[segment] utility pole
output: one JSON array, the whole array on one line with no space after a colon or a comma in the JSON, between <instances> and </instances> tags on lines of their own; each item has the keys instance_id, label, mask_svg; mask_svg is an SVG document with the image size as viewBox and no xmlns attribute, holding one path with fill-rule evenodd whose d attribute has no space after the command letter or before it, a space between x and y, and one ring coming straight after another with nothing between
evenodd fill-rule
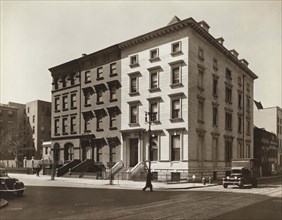
<instances>
[{"instance_id":1,"label":"utility pole","mask_svg":"<svg viewBox=\"0 0 282 220\"><path fill-rule=\"evenodd\" d=\"M145 122L148 123L149 126L148 131L149 148L148 150L149 152L149 170L151 173L151 157L152 145L151 138L152 140L151 135L151 124L154 123L157 112L151 112L153 111L146 112L145 110Z\"/></svg>"}]
</instances>

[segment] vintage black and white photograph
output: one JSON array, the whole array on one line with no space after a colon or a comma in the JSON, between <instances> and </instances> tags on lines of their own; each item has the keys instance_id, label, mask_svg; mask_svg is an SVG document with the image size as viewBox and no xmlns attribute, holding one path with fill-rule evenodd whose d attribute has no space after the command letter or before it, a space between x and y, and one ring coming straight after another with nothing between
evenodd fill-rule
<instances>
[{"instance_id":1,"label":"vintage black and white photograph","mask_svg":"<svg viewBox=\"0 0 282 220\"><path fill-rule=\"evenodd\" d=\"M0 172L0 220L282 220L282 214L282 54L282 0L269 0L237 1L233 0L171 1L167 0L153 1L37 0L0 0Z\"/></svg>"}]
</instances>

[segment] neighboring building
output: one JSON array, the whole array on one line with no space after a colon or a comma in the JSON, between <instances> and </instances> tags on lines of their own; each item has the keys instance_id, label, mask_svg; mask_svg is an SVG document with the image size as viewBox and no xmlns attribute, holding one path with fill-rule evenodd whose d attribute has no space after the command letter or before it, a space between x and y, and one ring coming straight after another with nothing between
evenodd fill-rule
<instances>
[{"instance_id":1,"label":"neighboring building","mask_svg":"<svg viewBox=\"0 0 282 220\"><path fill-rule=\"evenodd\" d=\"M254 101L254 125L261 128L265 128L266 130L275 134L276 134L278 141L278 171L282 173L282 111L281 107L275 106L277 107L274 107L264 108L261 102Z\"/></svg>"},{"instance_id":2,"label":"neighboring building","mask_svg":"<svg viewBox=\"0 0 282 220\"><path fill-rule=\"evenodd\" d=\"M120 51L117 46L113 46L89 55L84 55L80 58L58 66L49 69L53 78L52 101L52 147L56 146L59 147L59 160L66 164L75 160L81 162L81 166L91 169L97 165L103 165L106 167L110 167L115 163L120 160L120 146L121 140L119 131L120 129L120 105L121 101L120 90L121 86L120 81Z\"/></svg>"},{"instance_id":3,"label":"neighboring building","mask_svg":"<svg viewBox=\"0 0 282 220\"><path fill-rule=\"evenodd\" d=\"M258 159L261 167L261 172L262 176L266 176L277 173L278 163L277 155L278 153L278 143L276 134L272 133L260 128L254 127L254 158Z\"/></svg>"},{"instance_id":4,"label":"neighboring building","mask_svg":"<svg viewBox=\"0 0 282 220\"><path fill-rule=\"evenodd\" d=\"M105 165L109 162L111 153L108 140L114 140L116 148L116 158L113 162L122 161L127 170L128 176L138 174L151 159L151 167L160 180L170 180L175 173L179 174L181 178L186 178L194 173L199 177L215 174L223 175L225 170L230 168L232 159L253 157L253 108L251 104L253 100L253 82L257 77L248 67L248 62L244 59L239 59L237 51L226 49L223 45L224 38L214 38L209 32L209 26L205 21L197 22L191 17L182 21L175 16L167 26L94 53L69 62L50 69L53 79L52 102L52 146L59 146L61 159L65 161L90 159L101 162ZM155 117L151 127L152 136L148 139L148 125L145 121L145 112L154 112ZM76 108L70 108L72 93L75 98ZM116 123L117 130L111 131L112 122ZM115 112L116 117L111 123L111 112ZM117 88L116 92L111 94L111 88ZM109 96L116 95L114 103ZM111 71L115 71L115 77L111 77ZM149 141L152 150L149 155ZM73 116L75 126L71 125Z\"/></svg>"},{"instance_id":5,"label":"neighboring building","mask_svg":"<svg viewBox=\"0 0 282 220\"><path fill-rule=\"evenodd\" d=\"M198 176L211 176L214 171L223 176L224 171L231 166L231 160L237 158L248 158L253 157L253 133L252 129L253 117L252 103L253 99L253 82L257 77L249 68L246 60L238 58L238 53L234 50L227 50L223 45L223 38L214 38L209 32L209 26L205 21L197 22L191 18L181 21L176 16L167 26L124 42L120 44L122 61L122 76L121 80L122 88L122 102L121 106L122 116L121 131L123 135L122 150L122 159L127 167L142 166L142 161L149 161L147 132L148 126L145 122L145 116L144 111L152 111L157 113L155 124L152 125L153 140L152 155L152 170L158 173L158 179L170 179L174 172L181 172L181 178L187 177L187 170L190 177L194 173Z\"/></svg>"},{"instance_id":6,"label":"neighboring building","mask_svg":"<svg viewBox=\"0 0 282 220\"><path fill-rule=\"evenodd\" d=\"M14 159L16 158L11 158L11 155L4 154L3 151L4 153L3 147L4 149L4 143L6 135L17 125L18 118L17 117L18 108L4 104L0 104L0 160L7 159Z\"/></svg>"},{"instance_id":7,"label":"neighboring building","mask_svg":"<svg viewBox=\"0 0 282 220\"><path fill-rule=\"evenodd\" d=\"M39 100L35 100L26 104L26 110L25 108L28 124L29 124L28 133L31 134L29 139L27 143L28 146L32 146L35 150L34 155L33 155L35 159L41 159L42 157L42 146L43 142L48 141L50 141L51 137L51 103L49 102Z\"/></svg>"}]
</instances>

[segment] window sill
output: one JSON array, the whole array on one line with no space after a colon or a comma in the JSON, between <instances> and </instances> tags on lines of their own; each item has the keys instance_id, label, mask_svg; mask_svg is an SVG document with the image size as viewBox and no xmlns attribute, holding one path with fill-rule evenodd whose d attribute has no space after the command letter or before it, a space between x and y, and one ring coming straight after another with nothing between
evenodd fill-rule
<instances>
[{"instance_id":1,"label":"window sill","mask_svg":"<svg viewBox=\"0 0 282 220\"><path fill-rule=\"evenodd\" d=\"M53 112L57 113L61 111L60 110L56 110Z\"/></svg>"},{"instance_id":2,"label":"window sill","mask_svg":"<svg viewBox=\"0 0 282 220\"><path fill-rule=\"evenodd\" d=\"M117 73L113 73L113 74L108 75L111 77L119 76L118 75Z\"/></svg>"},{"instance_id":3,"label":"window sill","mask_svg":"<svg viewBox=\"0 0 282 220\"><path fill-rule=\"evenodd\" d=\"M181 87L185 86L181 83L173 83L175 84L171 84L170 86L172 89Z\"/></svg>"},{"instance_id":4,"label":"window sill","mask_svg":"<svg viewBox=\"0 0 282 220\"><path fill-rule=\"evenodd\" d=\"M96 80L99 81L104 79L104 77L97 77Z\"/></svg>"},{"instance_id":5,"label":"window sill","mask_svg":"<svg viewBox=\"0 0 282 220\"><path fill-rule=\"evenodd\" d=\"M62 135L68 135L68 132L63 132Z\"/></svg>"},{"instance_id":6,"label":"window sill","mask_svg":"<svg viewBox=\"0 0 282 220\"><path fill-rule=\"evenodd\" d=\"M104 104L104 102L102 101L98 102L95 103L98 105Z\"/></svg>"},{"instance_id":7,"label":"window sill","mask_svg":"<svg viewBox=\"0 0 282 220\"><path fill-rule=\"evenodd\" d=\"M198 91L199 89L202 93L204 90L204 88L199 86L198 87Z\"/></svg>"},{"instance_id":8,"label":"window sill","mask_svg":"<svg viewBox=\"0 0 282 220\"><path fill-rule=\"evenodd\" d=\"M138 92L130 92L129 95L132 96L136 96L141 94Z\"/></svg>"},{"instance_id":9,"label":"window sill","mask_svg":"<svg viewBox=\"0 0 282 220\"><path fill-rule=\"evenodd\" d=\"M77 107L70 107L71 110L77 109Z\"/></svg>"},{"instance_id":10,"label":"window sill","mask_svg":"<svg viewBox=\"0 0 282 220\"><path fill-rule=\"evenodd\" d=\"M115 102L119 100L116 99L110 99L109 102Z\"/></svg>"},{"instance_id":11,"label":"window sill","mask_svg":"<svg viewBox=\"0 0 282 220\"><path fill-rule=\"evenodd\" d=\"M84 107L90 107L92 105L90 104L85 104Z\"/></svg>"},{"instance_id":12,"label":"window sill","mask_svg":"<svg viewBox=\"0 0 282 220\"><path fill-rule=\"evenodd\" d=\"M69 111L67 110L69 109L66 108L62 109L62 111Z\"/></svg>"},{"instance_id":13,"label":"window sill","mask_svg":"<svg viewBox=\"0 0 282 220\"><path fill-rule=\"evenodd\" d=\"M171 123L176 123L185 121L181 118L172 118L170 119Z\"/></svg>"},{"instance_id":14,"label":"window sill","mask_svg":"<svg viewBox=\"0 0 282 220\"><path fill-rule=\"evenodd\" d=\"M206 123L202 120L198 120L198 123L202 124Z\"/></svg>"},{"instance_id":15,"label":"window sill","mask_svg":"<svg viewBox=\"0 0 282 220\"><path fill-rule=\"evenodd\" d=\"M91 80L88 80L83 82L86 84L92 83L91 82Z\"/></svg>"},{"instance_id":16,"label":"window sill","mask_svg":"<svg viewBox=\"0 0 282 220\"><path fill-rule=\"evenodd\" d=\"M160 61L160 58L158 57L154 57L156 58L150 58L149 60L151 63L154 62Z\"/></svg>"},{"instance_id":17,"label":"window sill","mask_svg":"<svg viewBox=\"0 0 282 220\"><path fill-rule=\"evenodd\" d=\"M101 128L100 128L95 130L98 132L101 132L105 130Z\"/></svg>"},{"instance_id":18,"label":"window sill","mask_svg":"<svg viewBox=\"0 0 282 220\"><path fill-rule=\"evenodd\" d=\"M172 57L173 56L183 55L183 52L180 50L178 51L172 52L170 53Z\"/></svg>"},{"instance_id":19,"label":"window sill","mask_svg":"<svg viewBox=\"0 0 282 220\"><path fill-rule=\"evenodd\" d=\"M117 127L110 127L109 130L117 130Z\"/></svg>"},{"instance_id":20,"label":"window sill","mask_svg":"<svg viewBox=\"0 0 282 220\"><path fill-rule=\"evenodd\" d=\"M150 92L158 92L162 90L159 88L152 88L147 90Z\"/></svg>"},{"instance_id":21,"label":"window sill","mask_svg":"<svg viewBox=\"0 0 282 220\"><path fill-rule=\"evenodd\" d=\"M139 63L134 63L136 64L131 64L129 65L131 69L132 68L139 67Z\"/></svg>"},{"instance_id":22,"label":"window sill","mask_svg":"<svg viewBox=\"0 0 282 220\"><path fill-rule=\"evenodd\" d=\"M60 136L60 134L59 133L55 133L54 136Z\"/></svg>"},{"instance_id":23,"label":"window sill","mask_svg":"<svg viewBox=\"0 0 282 220\"><path fill-rule=\"evenodd\" d=\"M141 125L138 123L129 123L129 125L128 123L129 127L137 127Z\"/></svg>"},{"instance_id":24,"label":"window sill","mask_svg":"<svg viewBox=\"0 0 282 220\"><path fill-rule=\"evenodd\" d=\"M71 131L70 134L77 134L77 132L75 131Z\"/></svg>"}]
</instances>

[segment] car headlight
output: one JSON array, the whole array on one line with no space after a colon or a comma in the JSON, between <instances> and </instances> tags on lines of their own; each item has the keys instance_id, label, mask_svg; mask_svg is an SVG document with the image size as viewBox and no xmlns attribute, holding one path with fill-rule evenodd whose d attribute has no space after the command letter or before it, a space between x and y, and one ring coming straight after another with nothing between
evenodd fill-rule
<instances>
[{"instance_id":1,"label":"car headlight","mask_svg":"<svg viewBox=\"0 0 282 220\"><path fill-rule=\"evenodd\" d=\"M4 185L5 184L5 180L1 180L1 184Z\"/></svg>"},{"instance_id":2,"label":"car headlight","mask_svg":"<svg viewBox=\"0 0 282 220\"><path fill-rule=\"evenodd\" d=\"M236 180L239 178L236 176L233 178Z\"/></svg>"},{"instance_id":3,"label":"car headlight","mask_svg":"<svg viewBox=\"0 0 282 220\"><path fill-rule=\"evenodd\" d=\"M230 177L229 176L226 177L229 181Z\"/></svg>"}]
</instances>

